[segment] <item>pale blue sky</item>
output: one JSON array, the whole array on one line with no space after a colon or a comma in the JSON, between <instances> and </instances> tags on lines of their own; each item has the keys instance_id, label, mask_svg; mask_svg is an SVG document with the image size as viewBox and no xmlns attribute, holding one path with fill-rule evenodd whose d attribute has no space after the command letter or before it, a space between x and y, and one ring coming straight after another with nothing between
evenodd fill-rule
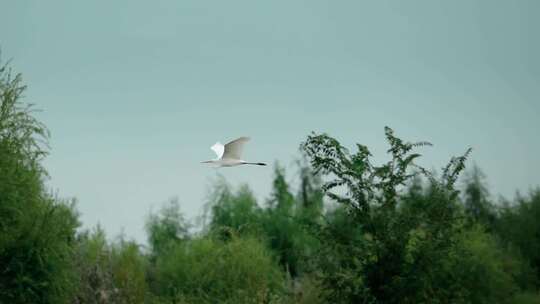
<instances>
[{"instance_id":1,"label":"pale blue sky","mask_svg":"<svg viewBox=\"0 0 540 304\"><path fill-rule=\"evenodd\" d=\"M449 157L473 146L473 159L487 173L492 193L512 196L516 189L525 190L540 183L540 119L540 1L461 0L457 1L282 1L54 1L0 0L0 45L3 59L12 58L12 67L22 73L29 87L25 100L44 110L39 116L52 131L51 154L45 163L52 177L49 183L62 197L76 196L85 228L100 222L112 236L124 229L127 235L144 242L144 220L149 211L175 195L190 218L200 213L209 181L216 173L198 162L215 156L209 148L216 140L223 142L245 134L253 138L246 149L246 158L253 161L280 162L291 168L300 143L310 131L325 131L350 146L357 141L367 145L377 153L384 153L383 126L392 126L398 135L409 140L429 140L436 145L425 151L424 165L439 168ZM273 167L240 168L219 171L234 185L248 181L260 199L268 196Z\"/></svg>"}]
</instances>

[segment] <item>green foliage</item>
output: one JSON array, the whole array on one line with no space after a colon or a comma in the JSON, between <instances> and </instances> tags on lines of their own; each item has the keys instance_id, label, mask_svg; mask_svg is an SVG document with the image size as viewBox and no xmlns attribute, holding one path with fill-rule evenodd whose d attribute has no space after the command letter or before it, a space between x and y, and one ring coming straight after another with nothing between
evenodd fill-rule
<instances>
[{"instance_id":1,"label":"green foliage","mask_svg":"<svg viewBox=\"0 0 540 304\"><path fill-rule=\"evenodd\" d=\"M324 194L321 188L322 186L322 182L319 175L315 174L309 164L298 162L299 172L299 189L296 198L296 215L305 222L320 222L324 207Z\"/></svg>"},{"instance_id":2,"label":"green foliage","mask_svg":"<svg viewBox=\"0 0 540 304\"><path fill-rule=\"evenodd\" d=\"M114 281L112 276L109 246L106 239L105 232L99 226L91 233L87 231L78 235L77 242L77 251L76 258L77 272L79 276L78 281L78 290L74 300L75 303L109 303L115 294Z\"/></svg>"},{"instance_id":3,"label":"green foliage","mask_svg":"<svg viewBox=\"0 0 540 304\"><path fill-rule=\"evenodd\" d=\"M514 304L535 304L540 303L540 294L538 293L534 294L536 293L524 292L526 293L521 293L516 295L512 300L511 303Z\"/></svg>"},{"instance_id":4,"label":"green foliage","mask_svg":"<svg viewBox=\"0 0 540 304\"><path fill-rule=\"evenodd\" d=\"M211 208L210 233L216 234L223 240L229 240L233 235L240 236L252 236L264 241L276 256L281 266L293 276L298 276L303 259L316 244L315 239L309 235L302 226L302 221L307 221L308 217L315 217L317 213L322 211L322 199L316 202L318 198L311 192L316 192L307 176L304 196L311 201L306 201L304 206L294 197L285 178L285 170L276 165L272 193L264 209L258 206L257 202L250 189L245 185L241 186L235 193L230 188L223 180L219 180L215 185L210 197L208 204Z\"/></svg>"},{"instance_id":5,"label":"green foliage","mask_svg":"<svg viewBox=\"0 0 540 304\"><path fill-rule=\"evenodd\" d=\"M323 298L324 291L322 287L315 277L311 275L304 275L298 280L293 282L298 282L296 286L293 286L293 296L289 298L289 301L284 301L284 303L309 304L320 304L324 303L324 296Z\"/></svg>"},{"instance_id":6,"label":"green foliage","mask_svg":"<svg viewBox=\"0 0 540 304\"><path fill-rule=\"evenodd\" d=\"M148 298L148 289L146 281L147 261L145 257L140 251L138 245L131 241L126 241L122 238L117 242L111 245L106 239L105 232L98 226L93 232L86 231L79 234L77 242L77 250L76 261L78 277L78 290L72 302L79 303L122 303L129 304L144 303Z\"/></svg>"},{"instance_id":7,"label":"green foliage","mask_svg":"<svg viewBox=\"0 0 540 304\"><path fill-rule=\"evenodd\" d=\"M139 303L145 303L148 290L146 280L147 261L145 256L139 251L139 245L132 241L125 241L124 239L120 239L118 243L114 244L111 249L112 269L114 284L118 291L118 298L121 300L114 302L117 303L134 304Z\"/></svg>"},{"instance_id":8,"label":"green foliage","mask_svg":"<svg viewBox=\"0 0 540 304\"><path fill-rule=\"evenodd\" d=\"M303 232L301 227L294 217L294 206L295 202L294 197L289 190L289 186L285 179L285 170L276 165L272 191L270 199L266 202L268 207L264 211L263 223L265 235L269 243L270 248L274 250L278 256L280 264L294 276L298 274L301 255L302 245L299 241Z\"/></svg>"},{"instance_id":9,"label":"green foliage","mask_svg":"<svg viewBox=\"0 0 540 304\"><path fill-rule=\"evenodd\" d=\"M0 65L0 137L2 145L1 148L2 153L8 154L20 163L16 164L29 170L36 170L40 174L45 173L39 162L47 153L45 149L49 135L47 128L40 122L32 116L33 111L31 105L24 105L20 101L27 86L22 83L22 77L20 73L13 76L10 68L6 65Z\"/></svg>"},{"instance_id":10,"label":"green foliage","mask_svg":"<svg viewBox=\"0 0 540 304\"><path fill-rule=\"evenodd\" d=\"M351 155L338 141L327 135L311 135L302 146L315 170L333 178L322 186L328 197L343 205L347 214L350 218L344 221L352 226L350 234L343 234L338 237L333 225L321 226L318 234L322 245L319 260L322 283L329 291L327 300L340 303L367 303L376 301L387 303L447 302L455 300L453 294L441 292L443 286L434 280L435 272L445 272L445 263L459 234L457 196L458 192L453 187L470 151L459 157L453 158L443 170L442 180L436 180L431 173L412 162L421 155L413 152L415 148L430 144L425 142L407 143L394 136L391 128L386 128L385 133L390 146L391 160L377 167L370 160L371 154L366 146L358 144L356 153ZM421 204L423 208L410 207L401 212L398 206L401 200L400 190L418 174L416 170L431 180L429 204Z\"/></svg>"},{"instance_id":11,"label":"green foliage","mask_svg":"<svg viewBox=\"0 0 540 304\"><path fill-rule=\"evenodd\" d=\"M10 69L5 65L0 67L0 286L0 303L65 303L70 297L76 286L72 283L75 276L72 259L75 231L79 224L72 204L58 199L46 191L43 183L46 173L40 162L46 154L46 146L48 138L48 130L32 116L32 108L19 102L26 87L22 82L21 74L12 76Z\"/></svg>"},{"instance_id":12,"label":"green foliage","mask_svg":"<svg viewBox=\"0 0 540 304\"><path fill-rule=\"evenodd\" d=\"M273 188L272 191L271 196L267 203L270 209L281 210L279 211L285 214L291 214L294 203L294 197L290 191L289 186L285 178L285 170L278 165L276 165L274 172Z\"/></svg>"},{"instance_id":13,"label":"green foliage","mask_svg":"<svg viewBox=\"0 0 540 304\"><path fill-rule=\"evenodd\" d=\"M313 172L312 168L307 164L299 163L299 189L296 198L294 213L294 220L299 227L297 236L296 237L297 251L299 254L298 274L303 275L315 271L312 267L311 258L319 249L319 241L313 233L312 229L323 223L324 203L323 199L324 195L321 188L322 182L319 176Z\"/></svg>"},{"instance_id":14,"label":"green foliage","mask_svg":"<svg viewBox=\"0 0 540 304\"><path fill-rule=\"evenodd\" d=\"M153 252L157 255L165 251L171 246L180 241L188 239L189 235L189 225L181 213L178 199L175 198L169 201L167 205L162 208L158 214L150 214L146 223L146 228L148 235L148 240Z\"/></svg>"},{"instance_id":15,"label":"green foliage","mask_svg":"<svg viewBox=\"0 0 540 304\"><path fill-rule=\"evenodd\" d=\"M254 238L233 238L226 242L209 237L207 238L195 239L189 242L176 244L172 250L166 254L159 257L156 265L157 295L173 303L215 303L218 298L220 303L267 303L274 297L280 294L283 287L283 276L270 254L261 242Z\"/></svg>"},{"instance_id":16,"label":"green foliage","mask_svg":"<svg viewBox=\"0 0 540 304\"><path fill-rule=\"evenodd\" d=\"M531 267L536 274L536 278L535 282L536 288L540 287L540 199L540 188L536 188L526 197L518 196L514 204L507 204L500 209L500 213L496 225L496 231L505 245L511 250L515 250L524 258L529 262Z\"/></svg>"},{"instance_id":17,"label":"green foliage","mask_svg":"<svg viewBox=\"0 0 540 304\"><path fill-rule=\"evenodd\" d=\"M228 184L223 180L219 180L215 185L210 197L208 204L211 209L210 231L220 234L223 239L228 239L232 234L245 235L257 235L261 228L261 211L252 192L247 185L243 185L234 193L232 193Z\"/></svg>"},{"instance_id":18,"label":"green foliage","mask_svg":"<svg viewBox=\"0 0 540 304\"><path fill-rule=\"evenodd\" d=\"M454 187L470 151L453 159L443 168L441 179L413 162L420 156L415 150L430 143L407 143L396 137L391 129L384 128L389 147L390 160L380 165L372 163L370 149L360 144L353 155L335 139L327 135L311 135L302 146L311 164L300 163L296 193L278 164L275 169L271 195L264 206L260 207L247 184L234 191L221 178L211 191L207 205L210 209L209 225L198 234L189 234L190 226L183 216L177 199L170 200L158 213L151 213L146 221L149 249L144 250L137 244L122 237L110 243L101 228L75 233L79 224L74 202L61 200L47 192L44 181L48 174L40 163L47 152L48 131L33 115L32 107L19 102L25 89L20 75L13 76L7 66L1 66L0 75L0 303L336 303L538 303L540 299L540 188L499 208L491 202L483 174L476 166L466 177L462 196ZM326 210L324 196L334 201Z\"/></svg>"},{"instance_id":19,"label":"green foliage","mask_svg":"<svg viewBox=\"0 0 540 304\"><path fill-rule=\"evenodd\" d=\"M474 166L470 172L467 172L466 178L464 181L465 185L464 194L464 200L465 212L471 223L484 225L487 229L492 229L495 219L495 211L493 206L489 200L489 193L485 184L485 176L477 166Z\"/></svg>"},{"instance_id":20,"label":"green foliage","mask_svg":"<svg viewBox=\"0 0 540 304\"><path fill-rule=\"evenodd\" d=\"M470 303L506 303L510 301L514 294L518 291L518 287L513 278L520 271L519 266L520 261L507 255L505 251L499 247L494 238L480 227L476 226L470 229L465 231L460 237L447 264L451 269L449 272L452 281L446 279L447 283L453 285L456 291L459 291L462 296L464 301ZM445 277L440 279L445 282Z\"/></svg>"}]
</instances>

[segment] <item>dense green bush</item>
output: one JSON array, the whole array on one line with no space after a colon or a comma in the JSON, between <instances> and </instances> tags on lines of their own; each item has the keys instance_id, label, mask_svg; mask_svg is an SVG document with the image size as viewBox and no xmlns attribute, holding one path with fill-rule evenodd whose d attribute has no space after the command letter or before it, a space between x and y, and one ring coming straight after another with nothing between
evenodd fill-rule
<instances>
[{"instance_id":1,"label":"dense green bush","mask_svg":"<svg viewBox=\"0 0 540 304\"><path fill-rule=\"evenodd\" d=\"M304 231L295 216L295 200L285 179L284 169L276 166L272 192L261 219L263 227L264 235L269 245L277 255L280 264L294 277L298 274L302 256Z\"/></svg>"},{"instance_id":2,"label":"dense green bush","mask_svg":"<svg viewBox=\"0 0 540 304\"><path fill-rule=\"evenodd\" d=\"M528 196L524 196L518 195L515 202L511 203L507 202L500 208L498 218L495 225L496 233L501 238L504 245L510 250L515 251L526 260L527 260L531 268L535 273L536 279L532 282L536 288L540 288L540 188L531 191ZM526 278L522 285L532 281Z\"/></svg>"},{"instance_id":3,"label":"dense green bush","mask_svg":"<svg viewBox=\"0 0 540 304\"><path fill-rule=\"evenodd\" d=\"M20 75L13 76L7 66L0 66L0 303L66 303L77 286L73 283L76 275L72 261L76 228L79 224L72 204L58 199L47 191L43 181L46 177L46 173L40 162L45 155L48 136L48 130L32 116L32 108L19 102L25 89Z\"/></svg>"},{"instance_id":4,"label":"dense green bush","mask_svg":"<svg viewBox=\"0 0 540 304\"><path fill-rule=\"evenodd\" d=\"M74 303L110 303L115 297L115 293L114 280L112 274L111 256L109 247L104 230L98 226L93 232L85 231L77 235L77 244L75 260L77 266L78 280L78 288L77 293L74 298Z\"/></svg>"},{"instance_id":5,"label":"dense green bush","mask_svg":"<svg viewBox=\"0 0 540 304\"><path fill-rule=\"evenodd\" d=\"M233 237L227 242L210 237L206 237L176 244L167 254L158 257L156 266L157 295L173 303L214 303L218 301L222 303L267 303L281 294L284 286L284 277L271 255L261 242L254 238L239 238Z\"/></svg>"},{"instance_id":6,"label":"dense green bush","mask_svg":"<svg viewBox=\"0 0 540 304\"><path fill-rule=\"evenodd\" d=\"M208 205L212 211L210 215L210 232L219 235L223 240L227 240L233 234L240 236L250 236L255 237L263 241L277 258L282 268L295 278L301 271L306 269L307 256L314 251L318 244L317 240L304 227L311 222L319 220L322 212L322 194L310 172L305 167L301 168L301 189L296 199L292 193L289 185L285 179L285 170L277 165L275 171L272 192L264 207L259 206L253 194L247 185L243 185L234 193L223 180L218 180L211 193Z\"/></svg>"},{"instance_id":7,"label":"dense green bush","mask_svg":"<svg viewBox=\"0 0 540 304\"><path fill-rule=\"evenodd\" d=\"M73 303L123 303L128 304L145 303L150 297L146 279L148 263L147 259L141 252L138 245L131 241L127 241L121 238L115 243L108 242L104 232L99 226L91 232L87 231L82 232L78 235L76 261L78 277L78 288Z\"/></svg>"},{"instance_id":8,"label":"dense green bush","mask_svg":"<svg viewBox=\"0 0 540 304\"><path fill-rule=\"evenodd\" d=\"M185 240L189 239L189 232L190 224L185 219L180 209L180 205L178 199L175 198L168 201L167 205L163 206L157 214L150 213L146 223L146 230L148 234L148 241L153 254L156 255L160 255L176 243Z\"/></svg>"},{"instance_id":9,"label":"dense green bush","mask_svg":"<svg viewBox=\"0 0 540 304\"><path fill-rule=\"evenodd\" d=\"M464 294L466 302L475 303L508 303L519 288L513 278L519 274L521 266L521 261L515 258L507 256L507 254L496 242L493 236L485 232L479 225L465 231L456 246L455 253L452 260L449 264L453 266L451 273L455 285L464 286Z\"/></svg>"},{"instance_id":10,"label":"dense green bush","mask_svg":"<svg viewBox=\"0 0 540 304\"><path fill-rule=\"evenodd\" d=\"M540 303L540 293L526 292L525 293L521 293L516 295L512 300L511 303L514 304L535 304Z\"/></svg>"},{"instance_id":11,"label":"dense green bush","mask_svg":"<svg viewBox=\"0 0 540 304\"><path fill-rule=\"evenodd\" d=\"M222 179L217 181L209 196L209 200L206 205L211 209L209 228L212 233L220 234L222 239L229 239L231 232L240 235L259 235L261 231L261 209L256 200L252 192L247 185L240 186L236 192L232 192L229 185Z\"/></svg>"},{"instance_id":12,"label":"dense green bush","mask_svg":"<svg viewBox=\"0 0 540 304\"><path fill-rule=\"evenodd\" d=\"M303 146L316 170L334 178L323 185L326 195L344 206L348 219L343 222L350 223L351 233L338 238L332 225L321 227L318 234L321 241L320 267L323 286L329 290L328 301L343 303L360 303L377 302L388 303L453 302L459 293L447 291L442 282L437 281L438 273L448 274L444 265L450 259L456 240L460 237L459 222L459 209L456 201L457 193L453 187L458 175L463 168L467 153L461 157L455 158L444 168L442 180L437 180L426 170L412 163L419 155L412 150L429 143L406 143L394 136L392 129L386 128L386 136L390 146L391 161L379 166L372 164L368 147L357 145L358 152L352 155L334 139L326 135L310 135ZM428 203L413 204L400 212L401 189L417 175L413 169L428 177L431 183Z\"/></svg>"},{"instance_id":13,"label":"dense green bush","mask_svg":"<svg viewBox=\"0 0 540 304\"><path fill-rule=\"evenodd\" d=\"M132 241L127 241L121 238L117 243L113 244L111 249L112 269L114 284L118 291L118 298L122 300L114 303L136 304L139 303L145 303L148 291L146 279L147 261L146 257L139 251L139 245Z\"/></svg>"},{"instance_id":14,"label":"dense green bush","mask_svg":"<svg viewBox=\"0 0 540 304\"><path fill-rule=\"evenodd\" d=\"M493 226L496 219L495 208L489 199L489 192L485 180L485 176L481 170L476 165L469 171L467 173L464 180L463 202L465 209L465 213L468 218L468 222L471 224L480 224L490 231L493 229Z\"/></svg>"}]
</instances>

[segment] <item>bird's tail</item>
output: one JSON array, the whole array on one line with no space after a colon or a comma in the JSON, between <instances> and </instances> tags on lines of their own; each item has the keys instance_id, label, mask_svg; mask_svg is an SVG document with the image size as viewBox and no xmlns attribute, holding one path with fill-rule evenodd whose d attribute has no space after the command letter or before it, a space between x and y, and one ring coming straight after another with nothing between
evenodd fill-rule
<instances>
[{"instance_id":1,"label":"bird's tail","mask_svg":"<svg viewBox=\"0 0 540 304\"><path fill-rule=\"evenodd\" d=\"M265 166L268 164L260 162L256 163L253 163L247 162L243 164L253 165L264 166Z\"/></svg>"}]
</instances>

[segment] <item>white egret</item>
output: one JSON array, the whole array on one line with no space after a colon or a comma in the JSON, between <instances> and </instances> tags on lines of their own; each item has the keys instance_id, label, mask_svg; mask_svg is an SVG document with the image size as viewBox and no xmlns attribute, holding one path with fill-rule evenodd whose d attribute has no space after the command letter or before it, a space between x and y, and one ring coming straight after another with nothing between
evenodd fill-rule
<instances>
[{"instance_id":1,"label":"white egret","mask_svg":"<svg viewBox=\"0 0 540 304\"><path fill-rule=\"evenodd\" d=\"M213 160L203 161L200 163L208 163L212 164L217 167L229 167L243 165L253 165L266 166L266 164L259 162L255 163L242 160L242 155L243 147L246 142L251 139L247 137L241 137L223 145L218 142L210 148L217 154L217 158Z\"/></svg>"}]
</instances>

